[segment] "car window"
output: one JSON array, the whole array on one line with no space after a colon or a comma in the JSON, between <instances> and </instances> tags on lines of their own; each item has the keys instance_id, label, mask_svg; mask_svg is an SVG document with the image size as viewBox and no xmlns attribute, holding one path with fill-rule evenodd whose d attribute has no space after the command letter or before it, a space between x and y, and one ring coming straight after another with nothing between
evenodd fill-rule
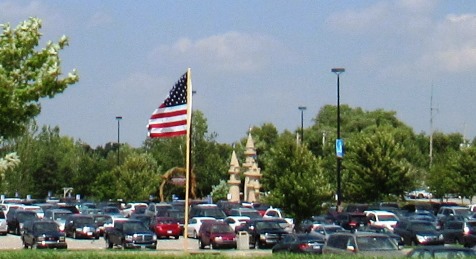
<instances>
[{"instance_id":1,"label":"car window","mask_svg":"<svg viewBox=\"0 0 476 259\"><path fill-rule=\"evenodd\" d=\"M359 250L362 251L373 251L392 250L396 250L395 244L394 243L389 237L381 236L365 236L361 237L357 237L357 245Z\"/></svg>"}]
</instances>

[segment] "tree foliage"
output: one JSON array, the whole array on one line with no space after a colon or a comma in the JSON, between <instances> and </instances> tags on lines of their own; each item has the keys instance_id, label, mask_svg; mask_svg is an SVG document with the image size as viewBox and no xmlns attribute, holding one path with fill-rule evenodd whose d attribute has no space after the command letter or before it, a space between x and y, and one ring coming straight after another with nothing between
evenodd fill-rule
<instances>
[{"instance_id":1,"label":"tree foliage","mask_svg":"<svg viewBox=\"0 0 476 259\"><path fill-rule=\"evenodd\" d=\"M64 35L57 43L49 42L42 50L37 50L40 38L41 20L35 18L31 18L19 24L14 30L9 24L0 25L2 29L0 36L0 136L8 138L19 135L24 131L28 121L38 115L41 111L39 99L45 97L54 97L57 93L61 93L70 85L78 81L79 77L74 70L64 77L60 78L62 74L60 63L59 52L65 48L68 44L68 39Z\"/></svg>"}]
</instances>

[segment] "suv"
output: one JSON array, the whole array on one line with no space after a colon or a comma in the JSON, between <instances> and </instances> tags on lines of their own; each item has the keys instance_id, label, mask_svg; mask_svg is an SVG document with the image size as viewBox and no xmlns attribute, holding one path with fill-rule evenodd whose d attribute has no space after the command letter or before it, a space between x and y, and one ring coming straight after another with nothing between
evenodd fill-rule
<instances>
[{"instance_id":1,"label":"suv","mask_svg":"<svg viewBox=\"0 0 476 259\"><path fill-rule=\"evenodd\" d=\"M64 231L66 220L67 217L73 213L69 210L61 209L50 209L45 211L44 218L47 219L55 221L58 224L61 231Z\"/></svg>"},{"instance_id":2,"label":"suv","mask_svg":"<svg viewBox=\"0 0 476 259\"><path fill-rule=\"evenodd\" d=\"M262 219L254 219L247 222L243 225L235 229L235 231L244 231L248 232L249 238L250 246L254 248L259 248L272 247L290 233L284 229L289 224L283 219Z\"/></svg>"},{"instance_id":3,"label":"suv","mask_svg":"<svg viewBox=\"0 0 476 259\"><path fill-rule=\"evenodd\" d=\"M237 248L237 239L236 234L227 223L219 221L210 221L202 224L199 232L201 233L198 239L199 248L202 249L208 246L212 249L218 248L220 247Z\"/></svg>"},{"instance_id":4,"label":"suv","mask_svg":"<svg viewBox=\"0 0 476 259\"><path fill-rule=\"evenodd\" d=\"M366 211L365 213L368 219L369 224L373 226L381 226L393 231L394 226L395 226L399 219L394 213L386 211L375 210L373 211Z\"/></svg>"},{"instance_id":5,"label":"suv","mask_svg":"<svg viewBox=\"0 0 476 259\"><path fill-rule=\"evenodd\" d=\"M116 219L114 222L114 227L106 229L104 235L104 239L106 244L106 248L113 248L113 246L120 246L125 249L126 248L139 248L144 247L156 250L157 246L157 236L150 230L139 220L134 220L123 218L125 219Z\"/></svg>"},{"instance_id":6,"label":"suv","mask_svg":"<svg viewBox=\"0 0 476 259\"><path fill-rule=\"evenodd\" d=\"M405 245L443 245L444 243L443 235L437 231L436 226L432 222L421 220L404 220L397 223L394 229L394 233L400 235L403 239Z\"/></svg>"},{"instance_id":7,"label":"suv","mask_svg":"<svg viewBox=\"0 0 476 259\"><path fill-rule=\"evenodd\" d=\"M50 220L36 220L32 221L29 221L25 223L21 238L24 247L27 248L29 247L34 248L56 248L67 249L67 245L64 233L60 231L58 225L54 221Z\"/></svg>"},{"instance_id":8,"label":"suv","mask_svg":"<svg viewBox=\"0 0 476 259\"><path fill-rule=\"evenodd\" d=\"M330 235L323 249L323 254L357 254L365 256L383 256L385 255L396 256L395 254L399 249L396 243L388 235L384 234L369 232L356 232L352 233L348 232L338 232Z\"/></svg>"}]
</instances>

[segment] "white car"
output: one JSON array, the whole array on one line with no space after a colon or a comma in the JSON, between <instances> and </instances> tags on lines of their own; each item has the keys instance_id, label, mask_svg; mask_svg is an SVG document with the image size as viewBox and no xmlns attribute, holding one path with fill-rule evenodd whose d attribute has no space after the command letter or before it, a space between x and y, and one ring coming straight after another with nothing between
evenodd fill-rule
<instances>
[{"instance_id":1,"label":"white car","mask_svg":"<svg viewBox=\"0 0 476 259\"><path fill-rule=\"evenodd\" d=\"M190 220L187 227L187 237L198 238L199 234L199 230L202 224L202 222L207 221L216 221L216 219L212 217L194 217L190 219Z\"/></svg>"},{"instance_id":2,"label":"white car","mask_svg":"<svg viewBox=\"0 0 476 259\"><path fill-rule=\"evenodd\" d=\"M235 228L244 224L251 219L247 216L229 216L224 219L224 222L229 224L232 229L234 230L237 229Z\"/></svg>"},{"instance_id":3,"label":"white car","mask_svg":"<svg viewBox=\"0 0 476 259\"><path fill-rule=\"evenodd\" d=\"M33 211L38 215L36 216L40 219L44 218L44 213L43 209L39 206L35 205L23 205L19 207L18 208L18 209L28 211Z\"/></svg>"},{"instance_id":4,"label":"white car","mask_svg":"<svg viewBox=\"0 0 476 259\"><path fill-rule=\"evenodd\" d=\"M373 211L366 211L364 212L369 220L369 224L372 226L379 226L384 227L390 230L391 231L393 231L394 227L399 220L399 219L393 212L375 210Z\"/></svg>"},{"instance_id":5,"label":"white car","mask_svg":"<svg viewBox=\"0 0 476 259\"><path fill-rule=\"evenodd\" d=\"M137 208L143 208L144 210L147 209L148 205L147 203L127 203L125 206L125 208L121 210L121 214L125 217L129 217L135 212Z\"/></svg>"},{"instance_id":6,"label":"white car","mask_svg":"<svg viewBox=\"0 0 476 259\"><path fill-rule=\"evenodd\" d=\"M292 232L294 228L294 219L292 218L286 217L284 213L281 209L271 207L266 210L263 216L263 218L280 218L286 220L289 225L286 229L290 231L287 232Z\"/></svg>"}]
</instances>

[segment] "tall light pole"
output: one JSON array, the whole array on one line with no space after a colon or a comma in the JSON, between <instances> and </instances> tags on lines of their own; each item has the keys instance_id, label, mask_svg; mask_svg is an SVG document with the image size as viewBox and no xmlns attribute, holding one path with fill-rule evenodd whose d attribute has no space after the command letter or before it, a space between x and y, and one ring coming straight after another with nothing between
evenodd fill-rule
<instances>
[{"instance_id":1,"label":"tall light pole","mask_svg":"<svg viewBox=\"0 0 476 259\"><path fill-rule=\"evenodd\" d=\"M116 116L117 124L117 142L118 146L117 151L117 165L121 164L120 163L120 121L122 120L122 116Z\"/></svg>"},{"instance_id":2,"label":"tall light pole","mask_svg":"<svg viewBox=\"0 0 476 259\"><path fill-rule=\"evenodd\" d=\"M346 71L345 70L344 68L332 68L331 71L337 75L337 134L336 147L337 169L337 209L338 211L342 201L341 180L341 167L343 155L342 144L342 142L340 134L340 74Z\"/></svg>"},{"instance_id":3,"label":"tall light pole","mask_svg":"<svg viewBox=\"0 0 476 259\"><path fill-rule=\"evenodd\" d=\"M305 109L306 111L306 107L304 106L299 106L298 108L301 112L301 143L304 143L304 136L303 121L303 113Z\"/></svg>"}]
</instances>

